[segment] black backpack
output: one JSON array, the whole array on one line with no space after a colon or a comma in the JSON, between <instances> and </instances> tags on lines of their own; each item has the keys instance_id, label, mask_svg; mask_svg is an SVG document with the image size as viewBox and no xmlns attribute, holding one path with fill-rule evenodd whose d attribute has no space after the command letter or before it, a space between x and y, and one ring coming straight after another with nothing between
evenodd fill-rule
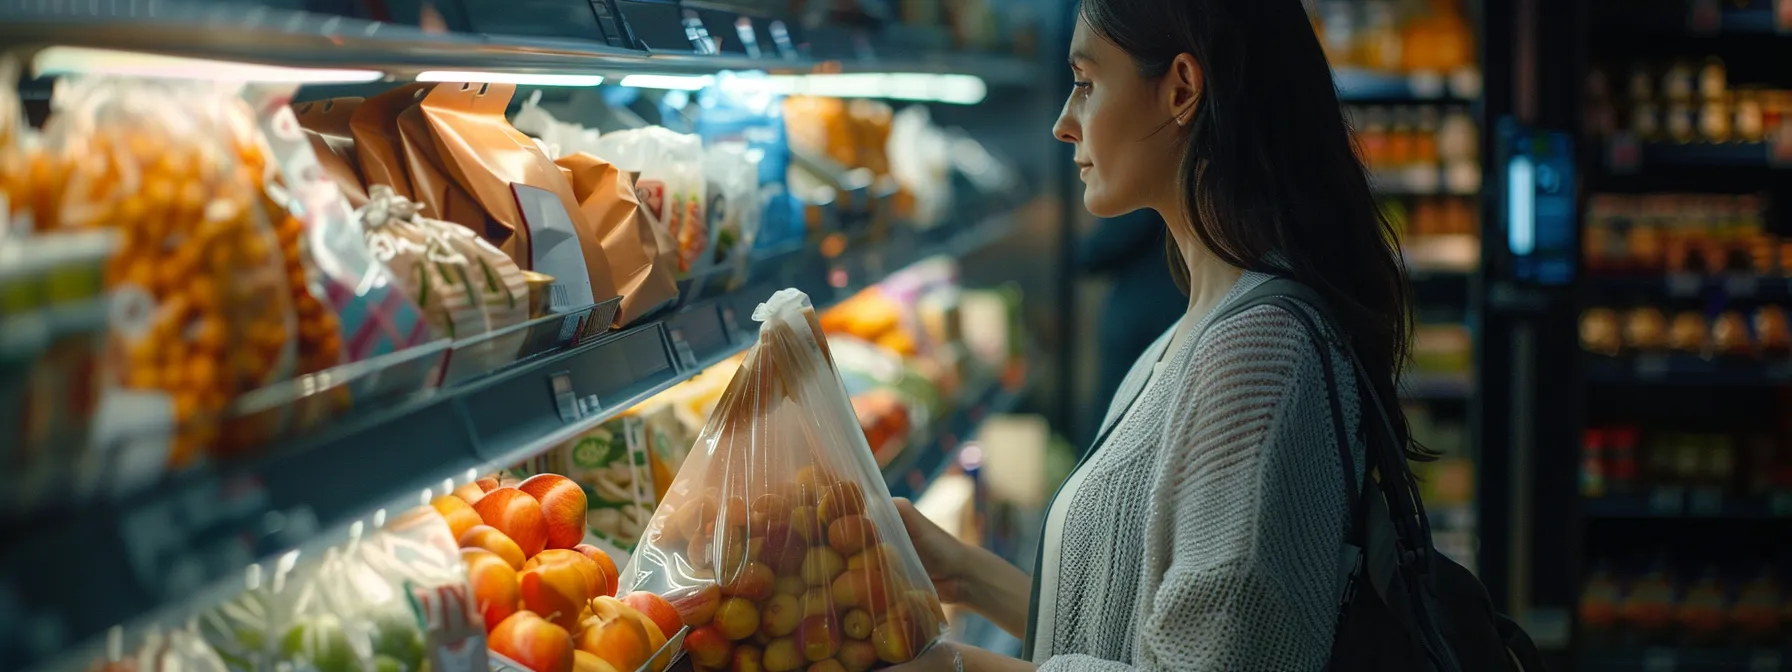
<instances>
[{"instance_id":1,"label":"black backpack","mask_svg":"<svg viewBox=\"0 0 1792 672\"><path fill-rule=\"evenodd\" d=\"M1351 504L1351 524L1339 570L1347 576L1328 670L1335 672L1373 671L1476 672L1485 670L1539 672L1545 669L1534 643L1516 623L1495 611L1483 585L1466 569L1435 551L1429 522L1385 407L1347 343L1341 347L1355 368L1359 400L1365 400L1366 467L1363 486L1359 491L1333 370L1327 332L1319 328L1303 305L1330 321L1325 300L1318 293L1293 280L1279 276L1251 290L1214 318L1214 322L1260 305L1280 306L1299 319L1319 346L1344 477L1343 488Z\"/></svg>"}]
</instances>

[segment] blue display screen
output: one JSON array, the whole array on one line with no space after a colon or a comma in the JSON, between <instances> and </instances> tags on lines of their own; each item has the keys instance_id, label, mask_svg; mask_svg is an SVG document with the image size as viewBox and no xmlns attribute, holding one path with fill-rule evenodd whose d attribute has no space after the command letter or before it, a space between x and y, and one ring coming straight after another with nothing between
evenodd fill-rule
<instances>
[{"instance_id":1,"label":"blue display screen","mask_svg":"<svg viewBox=\"0 0 1792 672\"><path fill-rule=\"evenodd\" d=\"M1570 137L1562 132L1509 128L1504 137L1503 213L1506 251L1509 256L1512 279L1524 282L1555 285L1567 284L1574 278L1576 259L1576 208L1574 155Z\"/></svg>"}]
</instances>

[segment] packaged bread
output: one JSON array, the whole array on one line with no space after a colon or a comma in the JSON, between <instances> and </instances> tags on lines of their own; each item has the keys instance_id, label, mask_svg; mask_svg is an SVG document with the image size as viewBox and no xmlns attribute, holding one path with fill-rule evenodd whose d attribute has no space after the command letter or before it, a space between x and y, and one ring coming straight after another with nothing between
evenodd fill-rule
<instances>
[{"instance_id":1,"label":"packaged bread","mask_svg":"<svg viewBox=\"0 0 1792 672\"><path fill-rule=\"evenodd\" d=\"M643 211L654 225L664 227L676 245L679 278L701 274L714 264L711 252L714 242L706 211L706 186L702 168L703 150L699 136L677 133L661 127L648 127L608 133L600 137L592 153L634 175L636 195Z\"/></svg>"},{"instance_id":2,"label":"packaged bread","mask_svg":"<svg viewBox=\"0 0 1792 672\"><path fill-rule=\"evenodd\" d=\"M46 161L57 164L63 179L38 185L54 192L37 196L53 205L35 214L44 227L79 229L108 226L123 234L107 275L116 300L112 330L116 389L151 407L166 408L174 428L167 462L176 468L192 463L217 437L217 420L236 395L291 376L294 364L292 296L279 242L263 208L261 184L245 147L233 146L225 132L237 93L233 87L203 82L77 76L58 83L44 134Z\"/></svg>"},{"instance_id":3,"label":"packaged bread","mask_svg":"<svg viewBox=\"0 0 1792 672\"><path fill-rule=\"evenodd\" d=\"M484 236L513 257L520 267L556 277L571 307L580 307L619 296L602 242L582 233L590 229L580 221L585 217L565 175L535 142L514 128L503 115L516 87L506 84L441 84L432 89L419 105L446 171L483 209Z\"/></svg>"},{"instance_id":4,"label":"packaged bread","mask_svg":"<svg viewBox=\"0 0 1792 672\"><path fill-rule=\"evenodd\" d=\"M411 181L411 192L420 208L419 214L428 218L459 224L470 229L507 252L522 269L530 268L527 258L519 260L512 250L504 247L507 240L513 246L526 244L526 239L515 241L509 228L490 227L482 207L466 189L462 188L448 172L445 160L439 152L422 109L422 101L432 90L421 84L414 92L417 102L407 107L398 114L398 127L407 173Z\"/></svg>"},{"instance_id":5,"label":"packaged bread","mask_svg":"<svg viewBox=\"0 0 1792 672\"><path fill-rule=\"evenodd\" d=\"M384 185L390 188L394 195L408 199L412 198L411 181L404 163L404 152L398 126L398 115L414 103L426 84L412 84L396 88L365 100L354 109L350 116L350 128L364 183L368 186L370 199L373 185Z\"/></svg>"},{"instance_id":6,"label":"packaged bread","mask_svg":"<svg viewBox=\"0 0 1792 672\"><path fill-rule=\"evenodd\" d=\"M522 273L508 257L462 225L420 217L417 204L398 196L382 184L373 186L369 204L361 213L367 242L375 257L387 265L407 293L417 302L434 330L459 341L524 322L528 315L528 290Z\"/></svg>"},{"instance_id":7,"label":"packaged bread","mask_svg":"<svg viewBox=\"0 0 1792 672\"><path fill-rule=\"evenodd\" d=\"M615 319L616 326L624 326L676 302L678 295L676 280L677 257L670 236L651 224L640 210L632 180L614 165L589 154L577 153L556 159L556 164L567 172L583 216L574 221L584 227L578 231L579 239L600 241L622 302Z\"/></svg>"},{"instance_id":8,"label":"packaged bread","mask_svg":"<svg viewBox=\"0 0 1792 672\"><path fill-rule=\"evenodd\" d=\"M363 175L353 136L352 117L364 99L357 97L346 97L297 104L293 106L297 121L302 128L320 169L335 183L350 207L360 207L367 202L366 180Z\"/></svg>"}]
</instances>

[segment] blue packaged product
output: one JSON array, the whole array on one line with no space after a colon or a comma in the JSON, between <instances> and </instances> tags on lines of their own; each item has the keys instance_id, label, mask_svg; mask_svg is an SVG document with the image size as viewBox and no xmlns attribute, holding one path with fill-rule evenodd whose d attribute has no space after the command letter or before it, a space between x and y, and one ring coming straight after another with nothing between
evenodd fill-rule
<instances>
[{"instance_id":1,"label":"blue packaged product","mask_svg":"<svg viewBox=\"0 0 1792 672\"><path fill-rule=\"evenodd\" d=\"M763 214L753 247L757 250L769 249L802 240L804 229L794 202L787 193L786 176L790 161L782 110L782 95L777 93L771 79L765 73L753 72L742 73L724 72L718 74L714 83L699 92L696 131L707 147L726 142L738 142L759 153L759 185Z\"/></svg>"}]
</instances>

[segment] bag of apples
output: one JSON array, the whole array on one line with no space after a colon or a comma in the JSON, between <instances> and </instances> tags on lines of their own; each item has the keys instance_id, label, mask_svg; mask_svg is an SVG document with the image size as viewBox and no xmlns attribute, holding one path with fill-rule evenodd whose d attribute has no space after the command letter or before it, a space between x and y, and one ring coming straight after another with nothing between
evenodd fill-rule
<instances>
[{"instance_id":1,"label":"bag of apples","mask_svg":"<svg viewBox=\"0 0 1792 672\"><path fill-rule=\"evenodd\" d=\"M851 406L808 297L795 289L781 290L753 313L760 333L650 522L641 544L621 574L621 588L664 595L688 628L682 645L698 669L768 670L829 669L860 672L910 660L942 635L945 623L938 599L903 526Z\"/></svg>"}]
</instances>

